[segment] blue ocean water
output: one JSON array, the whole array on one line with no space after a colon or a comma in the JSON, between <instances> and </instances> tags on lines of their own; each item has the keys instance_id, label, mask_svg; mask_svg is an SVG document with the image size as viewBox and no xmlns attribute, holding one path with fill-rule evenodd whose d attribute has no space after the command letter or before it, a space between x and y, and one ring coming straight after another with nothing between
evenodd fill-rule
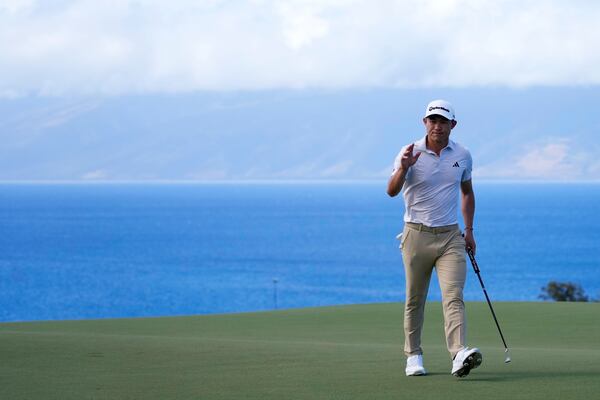
<instances>
[{"instance_id":1,"label":"blue ocean water","mask_svg":"<svg viewBox=\"0 0 600 400\"><path fill-rule=\"evenodd\" d=\"M402 198L388 198L384 182L364 184L85 184L0 184L0 321L179 315L231 312L339 304L402 301L404 297L404 275L396 234L402 230ZM475 232L478 245L478 260L491 300L538 300L541 287L551 280L579 282L590 296L600 298L600 184L574 184L479 183L475 186L477 201ZM486 300L470 266L465 296L466 300ZM440 300L436 279L432 281L429 299Z\"/></svg>"}]
</instances>

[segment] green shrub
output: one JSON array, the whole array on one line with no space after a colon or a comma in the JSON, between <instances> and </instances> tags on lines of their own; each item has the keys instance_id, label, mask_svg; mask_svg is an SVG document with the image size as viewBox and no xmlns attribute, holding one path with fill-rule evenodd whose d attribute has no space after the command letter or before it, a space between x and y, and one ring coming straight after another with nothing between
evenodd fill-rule
<instances>
[{"instance_id":1,"label":"green shrub","mask_svg":"<svg viewBox=\"0 0 600 400\"><path fill-rule=\"evenodd\" d=\"M589 298L585 294L583 289L580 285L570 282L561 282L551 281L546 286L541 288L542 293L539 297L545 300L563 301L582 302L588 302Z\"/></svg>"}]
</instances>

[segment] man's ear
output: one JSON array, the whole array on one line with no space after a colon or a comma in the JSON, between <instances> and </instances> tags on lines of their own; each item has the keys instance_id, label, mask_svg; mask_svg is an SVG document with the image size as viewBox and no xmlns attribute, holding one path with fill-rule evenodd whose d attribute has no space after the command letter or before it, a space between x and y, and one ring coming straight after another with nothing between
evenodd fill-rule
<instances>
[{"instance_id":1,"label":"man's ear","mask_svg":"<svg viewBox=\"0 0 600 400\"><path fill-rule=\"evenodd\" d=\"M455 120L450 121L452 122L451 125L451 129L452 129L457 125L457 121Z\"/></svg>"}]
</instances>

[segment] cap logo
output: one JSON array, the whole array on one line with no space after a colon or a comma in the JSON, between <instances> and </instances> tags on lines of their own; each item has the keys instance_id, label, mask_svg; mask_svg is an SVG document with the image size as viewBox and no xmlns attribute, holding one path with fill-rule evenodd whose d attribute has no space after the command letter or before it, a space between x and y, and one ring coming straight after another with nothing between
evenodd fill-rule
<instances>
[{"instance_id":1,"label":"cap logo","mask_svg":"<svg viewBox=\"0 0 600 400\"><path fill-rule=\"evenodd\" d=\"M450 113L450 110L447 109L443 107L439 106L432 106L430 107L429 107L428 111L430 111L430 112L437 109L440 109L449 113Z\"/></svg>"}]
</instances>

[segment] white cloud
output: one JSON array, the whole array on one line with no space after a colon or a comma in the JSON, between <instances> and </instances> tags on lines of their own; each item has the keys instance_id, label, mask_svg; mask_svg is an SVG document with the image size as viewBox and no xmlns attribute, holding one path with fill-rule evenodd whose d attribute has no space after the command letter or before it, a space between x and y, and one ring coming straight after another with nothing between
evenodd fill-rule
<instances>
[{"instance_id":1,"label":"white cloud","mask_svg":"<svg viewBox=\"0 0 600 400\"><path fill-rule=\"evenodd\" d=\"M336 88L359 87L404 87L502 85L514 86L600 84L600 53L592 50L600 46L600 31L596 27L600 14L600 3L582 1L507 0L499 1L451 0L412 1L324 0L175 1L143 0L64 0L49 2L38 0L0 1L0 94L13 96L17 93L66 94L128 93L314 87Z\"/></svg>"},{"instance_id":2,"label":"white cloud","mask_svg":"<svg viewBox=\"0 0 600 400\"><path fill-rule=\"evenodd\" d=\"M348 173L353 165L353 162L350 160L345 160L331 165L325 168L321 172L321 177L334 177L343 176Z\"/></svg>"},{"instance_id":3,"label":"white cloud","mask_svg":"<svg viewBox=\"0 0 600 400\"><path fill-rule=\"evenodd\" d=\"M83 180L89 181L98 180L105 180L109 178L110 177L108 172L107 171L102 169L98 169L98 170L91 171L84 174L81 178Z\"/></svg>"},{"instance_id":4,"label":"white cloud","mask_svg":"<svg viewBox=\"0 0 600 400\"><path fill-rule=\"evenodd\" d=\"M563 176L566 174L572 175L574 171L574 166L568 158L568 144L564 143L556 143L554 144L549 144L539 149L533 149L524 156L517 160L516 166L520 173L526 176L542 177L546 177L551 174L555 176Z\"/></svg>"},{"instance_id":5,"label":"white cloud","mask_svg":"<svg viewBox=\"0 0 600 400\"><path fill-rule=\"evenodd\" d=\"M16 15L22 13L26 13L30 12L34 4L35 0L0 0L0 12L6 13L10 15Z\"/></svg>"},{"instance_id":6,"label":"white cloud","mask_svg":"<svg viewBox=\"0 0 600 400\"><path fill-rule=\"evenodd\" d=\"M586 148L577 147L575 140L564 138L555 139L551 142L542 144L530 143L528 150L515 155L511 158L507 157L503 159L475 169L474 174L477 178L508 179L523 179L564 181L579 180L600 180L600 164L596 159L597 149L593 146Z\"/></svg>"},{"instance_id":7,"label":"white cloud","mask_svg":"<svg viewBox=\"0 0 600 400\"><path fill-rule=\"evenodd\" d=\"M304 47L310 46L314 41L326 36L329 32L329 24L327 20L318 16L316 11L310 8L300 10L296 10L288 4L283 3L279 7L279 12L282 17L283 33L286 45L295 50L299 50Z\"/></svg>"}]
</instances>

